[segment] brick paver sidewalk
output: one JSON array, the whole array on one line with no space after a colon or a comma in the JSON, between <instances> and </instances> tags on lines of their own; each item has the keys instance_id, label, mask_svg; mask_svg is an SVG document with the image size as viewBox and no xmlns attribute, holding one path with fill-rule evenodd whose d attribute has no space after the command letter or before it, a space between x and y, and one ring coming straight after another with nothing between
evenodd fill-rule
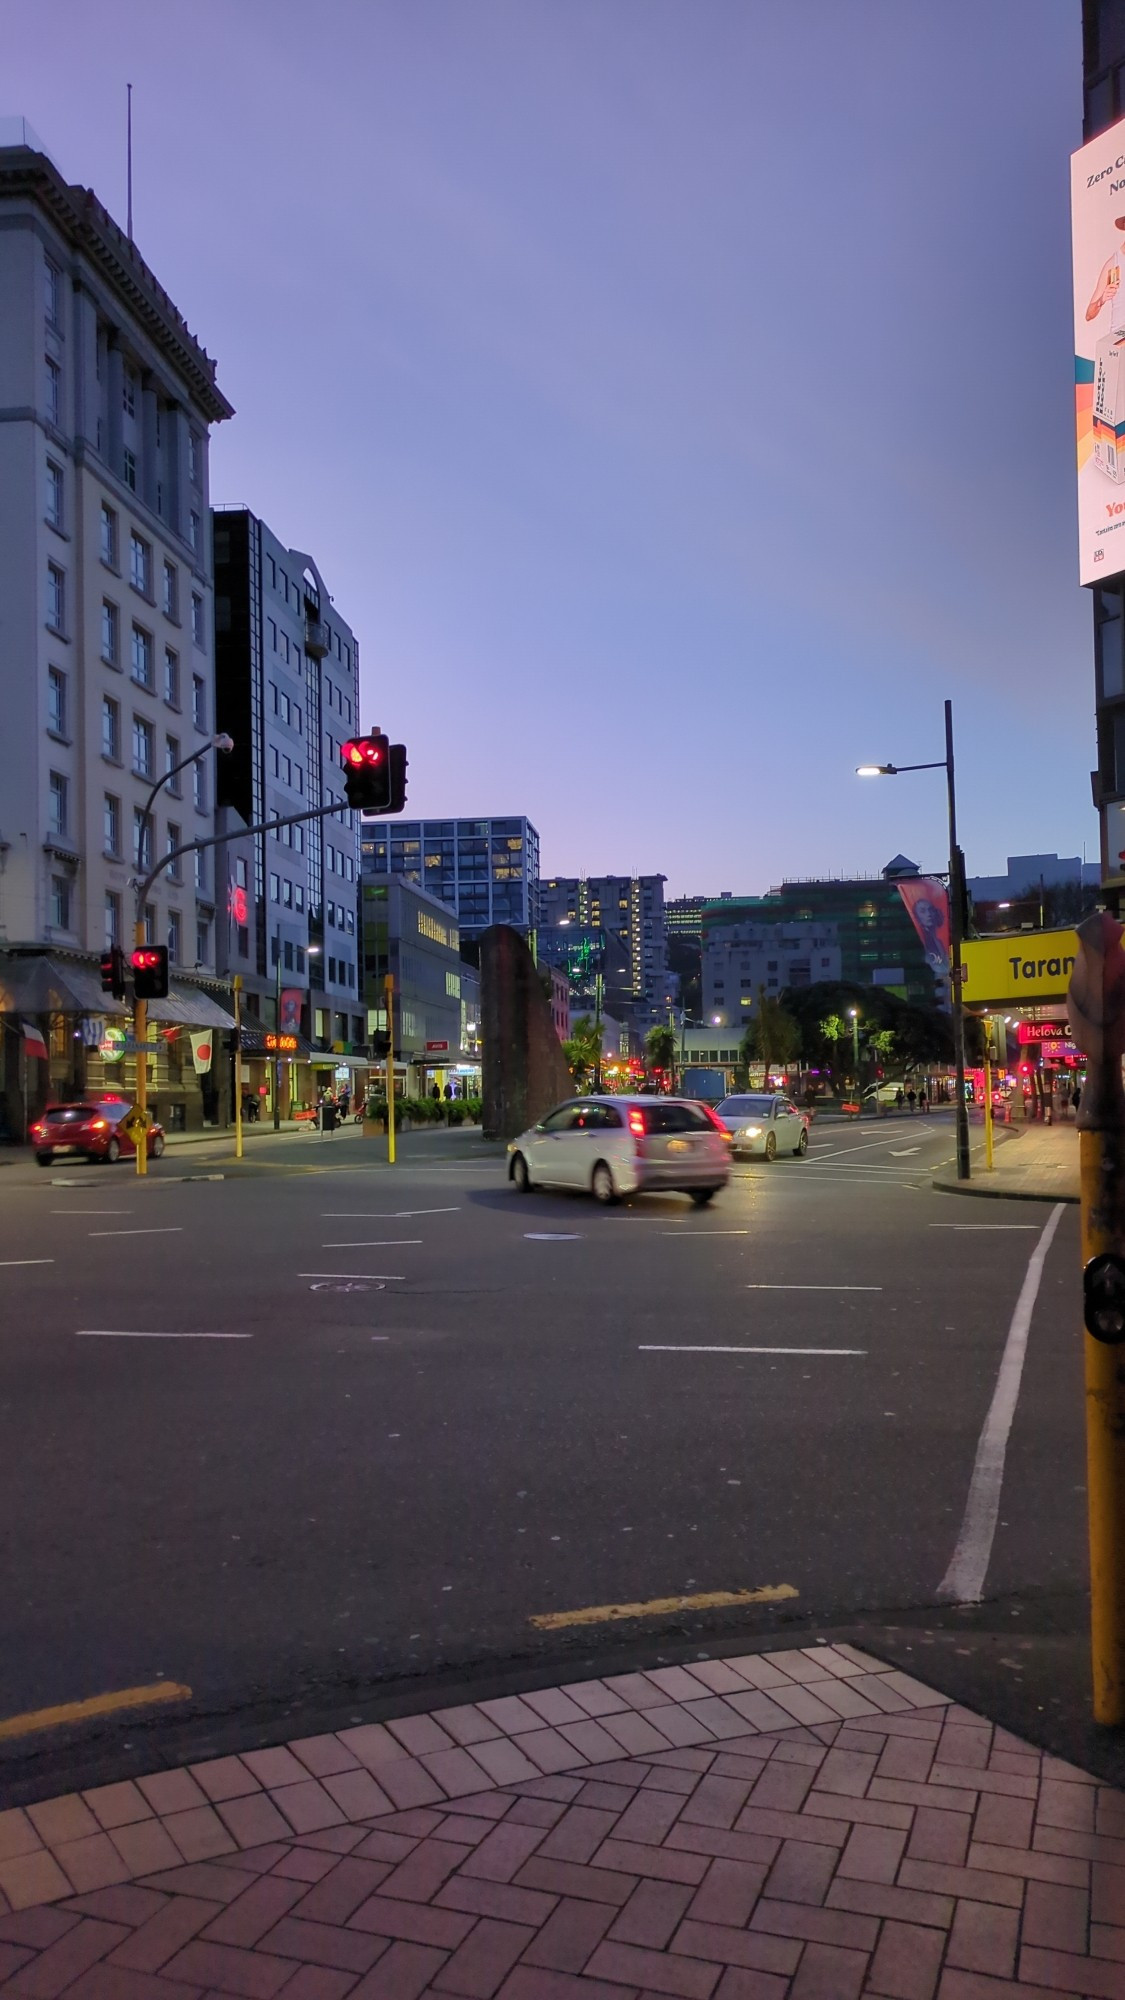
<instances>
[{"instance_id":1,"label":"brick paver sidewalk","mask_svg":"<svg viewBox=\"0 0 1125 2000\"><path fill-rule=\"evenodd\" d=\"M1050 1126L1037 1123L997 1128L993 1170L989 1171L984 1164L983 1140L978 1126L972 1130L972 1179L968 1184L958 1183L948 1163L934 1175L934 1186L947 1191L1007 1198L1078 1202L1079 1142L1075 1124L1067 1120Z\"/></svg>"},{"instance_id":2,"label":"brick paver sidewalk","mask_svg":"<svg viewBox=\"0 0 1125 2000\"><path fill-rule=\"evenodd\" d=\"M849 1647L812 1647L633 1673L351 1729L0 1813L0 1993L38 2000L191 2000L232 1995L308 2000L420 2000L423 1995L509 2000L853 2000L864 1994L907 2000L1031 2000L1031 1996L1125 1996L1125 1797Z\"/></svg>"}]
</instances>

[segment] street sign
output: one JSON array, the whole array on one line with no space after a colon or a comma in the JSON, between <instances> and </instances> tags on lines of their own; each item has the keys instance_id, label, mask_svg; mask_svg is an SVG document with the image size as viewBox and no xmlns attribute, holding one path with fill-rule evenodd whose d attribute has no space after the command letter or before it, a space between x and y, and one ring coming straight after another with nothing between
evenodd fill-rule
<instances>
[{"instance_id":1,"label":"street sign","mask_svg":"<svg viewBox=\"0 0 1125 2000\"><path fill-rule=\"evenodd\" d=\"M148 1118L135 1103L121 1121L121 1126L135 1146L139 1146L148 1130Z\"/></svg>"},{"instance_id":2,"label":"street sign","mask_svg":"<svg viewBox=\"0 0 1125 2000\"><path fill-rule=\"evenodd\" d=\"M450 1046L448 1040L428 1040L425 1045L425 1049L427 1053L431 1053L448 1052Z\"/></svg>"}]
</instances>

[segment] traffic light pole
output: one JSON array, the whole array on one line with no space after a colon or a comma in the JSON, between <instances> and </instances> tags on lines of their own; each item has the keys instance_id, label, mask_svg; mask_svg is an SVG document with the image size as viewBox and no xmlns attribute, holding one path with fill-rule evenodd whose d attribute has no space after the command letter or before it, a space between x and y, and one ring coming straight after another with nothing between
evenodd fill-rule
<instances>
[{"instance_id":1,"label":"traffic light pole","mask_svg":"<svg viewBox=\"0 0 1125 2000\"><path fill-rule=\"evenodd\" d=\"M135 1103L146 1129L135 1141L136 1172L140 1177L146 1176L148 1164L147 1129L147 1001L134 995L133 1006L133 1035L135 1054ZM143 915L138 915L134 928L134 945L139 951L146 943ZM143 911L143 898L138 904L138 909Z\"/></svg>"},{"instance_id":2,"label":"traffic light pole","mask_svg":"<svg viewBox=\"0 0 1125 2000\"><path fill-rule=\"evenodd\" d=\"M394 996L394 975L387 974L384 981L386 1008L388 1043L386 1066L388 1165L394 1165L396 1160L394 1030L393 1018Z\"/></svg>"}]
</instances>

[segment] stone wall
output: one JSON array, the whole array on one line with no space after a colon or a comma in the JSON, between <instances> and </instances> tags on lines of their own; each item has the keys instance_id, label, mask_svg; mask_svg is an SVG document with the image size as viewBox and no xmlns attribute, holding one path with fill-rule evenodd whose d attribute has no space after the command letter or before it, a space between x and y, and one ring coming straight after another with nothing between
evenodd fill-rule
<instances>
[{"instance_id":1,"label":"stone wall","mask_svg":"<svg viewBox=\"0 0 1125 2000\"><path fill-rule=\"evenodd\" d=\"M483 1130L486 1137L514 1138L574 1091L572 1081L534 960L520 934L506 926L493 926L481 935L481 986Z\"/></svg>"}]
</instances>

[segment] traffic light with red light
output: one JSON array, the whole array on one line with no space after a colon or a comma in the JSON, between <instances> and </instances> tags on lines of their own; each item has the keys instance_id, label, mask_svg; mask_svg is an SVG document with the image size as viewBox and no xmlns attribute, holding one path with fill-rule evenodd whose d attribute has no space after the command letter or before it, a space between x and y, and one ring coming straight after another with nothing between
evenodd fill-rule
<instances>
[{"instance_id":1,"label":"traffic light with red light","mask_svg":"<svg viewBox=\"0 0 1125 2000\"><path fill-rule=\"evenodd\" d=\"M349 806L369 814L378 815L401 811L405 803L407 759L405 745L391 745L385 733L374 731L365 736L350 739L341 746L341 759L345 773L345 791Z\"/></svg>"},{"instance_id":2,"label":"traffic light with red light","mask_svg":"<svg viewBox=\"0 0 1125 2000\"><path fill-rule=\"evenodd\" d=\"M126 972L124 952L120 946L114 945L101 954L100 963L101 990L120 1002L126 998Z\"/></svg>"},{"instance_id":3,"label":"traffic light with red light","mask_svg":"<svg viewBox=\"0 0 1125 2000\"><path fill-rule=\"evenodd\" d=\"M169 958L167 946L144 946L133 951L132 958L135 998L149 1000L167 997L169 990Z\"/></svg>"}]
</instances>

